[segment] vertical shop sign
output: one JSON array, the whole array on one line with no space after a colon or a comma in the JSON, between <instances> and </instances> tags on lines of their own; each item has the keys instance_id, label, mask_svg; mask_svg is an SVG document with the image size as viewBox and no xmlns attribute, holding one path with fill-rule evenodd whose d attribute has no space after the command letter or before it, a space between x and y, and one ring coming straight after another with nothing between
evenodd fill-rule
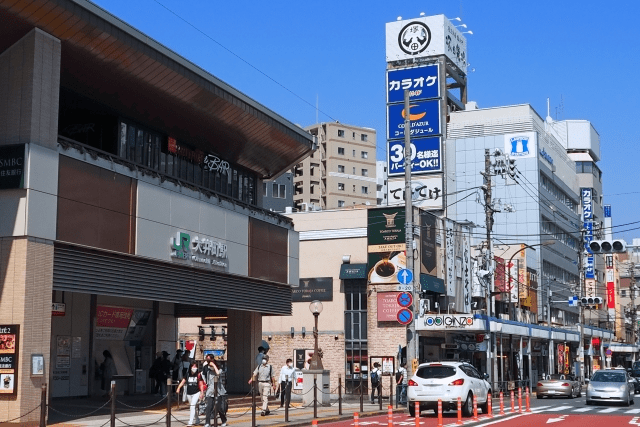
<instances>
[{"instance_id":1,"label":"vertical shop sign","mask_svg":"<svg viewBox=\"0 0 640 427\"><path fill-rule=\"evenodd\" d=\"M368 228L367 232L368 248L368 280L370 284L385 283L397 283L397 271L406 267L406 260L405 251L406 247L405 234L405 215L404 208L391 208L387 209L368 209Z\"/></svg>"},{"instance_id":2,"label":"vertical shop sign","mask_svg":"<svg viewBox=\"0 0 640 427\"><path fill-rule=\"evenodd\" d=\"M494 285L498 292L506 292L505 277L506 276L505 261L502 257L494 257L495 267L495 272Z\"/></svg>"},{"instance_id":3,"label":"vertical shop sign","mask_svg":"<svg viewBox=\"0 0 640 427\"><path fill-rule=\"evenodd\" d=\"M613 254L606 254L605 257L606 279L607 287L607 308L611 309L615 309L616 304L615 297L615 283L614 279L613 258Z\"/></svg>"},{"instance_id":4,"label":"vertical shop sign","mask_svg":"<svg viewBox=\"0 0 640 427\"><path fill-rule=\"evenodd\" d=\"M447 296L455 296L455 246L454 222L449 219L445 219L445 252L446 274L446 282Z\"/></svg>"},{"instance_id":5,"label":"vertical shop sign","mask_svg":"<svg viewBox=\"0 0 640 427\"><path fill-rule=\"evenodd\" d=\"M582 206L583 228L585 231L583 244L587 252L584 262L585 274L585 279L595 279L595 273L594 256L589 246L590 243L593 239L593 227L592 192L593 192L592 188L581 188L581 202ZM595 295L589 294L589 290L587 290L587 296L593 296Z\"/></svg>"},{"instance_id":6,"label":"vertical shop sign","mask_svg":"<svg viewBox=\"0 0 640 427\"><path fill-rule=\"evenodd\" d=\"M462 282L464 301L462 312L467 313L471 312L472 285L471 269L472 271L470 252L470 237L468 228L463 228L462 239Z\"/></svg>"},{"instance_id":7,"label":"vertical shop sign","mask_svg":"<svg viewBox=\"0 0 640 427\"><path fill-rule=\"evenodd\" d=\"M19 325L0 325L0 395L16 395L17 391L18 373L19 336Z\"/></svg>"},{"instance_id":8,"label":"vertical shop sign","mask_svg":"<svg viewBox=\"0 0 640 427\"><path fill-rule=\"evenodd\" d=\"M436 216L425 212L421 212L420 216L422 228L421 229L421 273L433 275L437 275L437 261L436 238Z\"/></svg>"}]
</instances>

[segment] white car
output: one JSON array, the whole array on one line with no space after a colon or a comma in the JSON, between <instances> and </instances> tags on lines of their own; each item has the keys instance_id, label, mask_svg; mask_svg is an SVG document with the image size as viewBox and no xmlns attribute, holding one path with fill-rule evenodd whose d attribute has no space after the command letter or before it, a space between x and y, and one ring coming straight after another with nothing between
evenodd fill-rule
<instances>
[{"instance_id":1,"label":"white car","mask_svg":"<svg viewBox=\"0 0 640 427\"><path fill-rule=\"evenodd\" d=\"M457 410L458 397L461 398L463 412L465 416L471 416L473 412L473 396L477 397L478 406L485 415L488 411L488 396L491 392L491 385L486 381L487 375L482 375L471 365L467 363L451 361L453 362L437 362L420 364L416 373L409 379L407 392L409 412L411 416L415 418L415 402L420 402L420 412L424 409L432 409L437 412L438 399L442 399L442 411Z\"/></svg>"}]
</instances>

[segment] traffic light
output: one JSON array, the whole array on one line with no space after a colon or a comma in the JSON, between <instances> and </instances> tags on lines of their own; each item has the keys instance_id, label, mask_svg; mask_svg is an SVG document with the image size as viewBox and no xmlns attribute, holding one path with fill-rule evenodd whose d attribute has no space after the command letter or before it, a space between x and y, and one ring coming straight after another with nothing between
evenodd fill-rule
<instances>
[{"instance_id":1,"label":"traffic light","mask_svg":"<svg viewBox=\"0 0 640 427\"><path fill-rule=\"evenodd\" d=\"M596 305L604 303L603 302L603 298L599 297L582 297L581 300L581 305L586 306Z\"/></svg>"},{"instance_id":2,"label":"traffic light","mask_svg":"<svg viewBox=\"0 0 640 427\"><path fill-rule=\"evenodd\" d=\"M594 254L617 253L626 252L626 242L621 239L615 239L613 240L593 240L589 243L589 247Z\"/></svg>"},{"instance_id":3,"label":"traffic light","mask_svg":"<svg viewBox=\"0 0 640 427\"><path fill-rule=\"evenodd\" d=\"M507 170L507 174L512 178L515 178L516 176L516 160L512 158L508 158Z\"/></svg>"},{"instance_id":4,"label":"traffic light","mask_svg":"<svg viewBox=\"0 0 640 427\"><path fill-rule=\"evenodd\" d=\"M198 333L199 335L199 341L204 341L205 335L205 331L203 327L201 326L198 327L199 331Z\"/></svg>"}]
</instances>

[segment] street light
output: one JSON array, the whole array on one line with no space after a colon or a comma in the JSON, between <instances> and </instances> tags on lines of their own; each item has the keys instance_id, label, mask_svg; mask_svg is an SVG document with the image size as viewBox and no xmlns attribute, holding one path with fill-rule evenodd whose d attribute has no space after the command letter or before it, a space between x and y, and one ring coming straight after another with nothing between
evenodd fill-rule
<instances>
[{"instance_id":1,"label":"street light","mask_svg":"<svg viewBox=\"0 0 640 427\"><path fill-rule=\"evenodd\" d=\"M321 302L316 300L311 302L309 308L311 312L314 316L315 326L313 334L314 336L314 352L309 366L309 370L324 370L323 366L320 354L319 355L318 338L318 318L321 312L322 312L323 306Z\"/></svg>"},{"instance_id":2,"label":"street light","mask_svg":"<svg viewBox=\"0 0 640 427\"><path fill-rule=\"evenodd\" d=\"M538 246L549 246L555 244L555 240L548 240L541 243L532 245L526 244L521 244L521 248L515 252L510 258L507 264L508 272L508 283L510 286L512 282L511 271L511 265L512 261L516 254L523 250L527 248L532 248ZM517 299L518 309L520 309L520 282L518 276L517 285ZM509 289L509 312L511 313L510 303L511 301L511 289Z\"/></svg>"}]
</instances>

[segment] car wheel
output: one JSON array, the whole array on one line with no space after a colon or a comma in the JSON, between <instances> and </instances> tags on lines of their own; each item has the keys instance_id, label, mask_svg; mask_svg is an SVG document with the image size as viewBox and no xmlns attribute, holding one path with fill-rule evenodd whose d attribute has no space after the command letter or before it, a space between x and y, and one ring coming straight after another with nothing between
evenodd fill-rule
<instances>
[{"instance_id":1,"label":"car wheel","mask_svg":"<svg viewBox=\"0 0 640 427\"><path fill-rule=\"evenodd\" d=\"M473 397L471 392L470 391L463 405L463 412L464 416L468 417L472 416L473 410Z\"/></svg>"},{"instance_id":2,"label":"car wheel","mask_svg":"<svg viewBox=\"0 0 640 427\"><path fill-rule=\"evenodd\" d=\"M536 394L536 399L541 399L544 397L540 394Z\"/></svg>"},{"instance_id":3,"label":"car wheel","mask_svg":"<svg viewBox=\"0 0 640 427\"><path fill-rule=\"evenodd\" d=\"M588 400L586 400L586 405L592 405L592 401Z\"/></svg>"},{"instance_id":4,"label":"car wheel","mask_svg":"<svg viewBox=\"0 0 640 427\"><path fill-rule=\"evenodd\" d=\"M487 393L487 399L486 399L484 404L480 405L480 408L483 414L485 414L485 415L489 413L489 394L491 394L491 390L490 389Z\"/></svg>"},{"instance_id":5,"label":"car wheel","mask_svg":"<svg viewBox=\"0 0 640 427\"><path fill-rule=\"evenodd\" d=\"M415 417L415 403L413 402L409 402L409 413L411 417Z\"/></svg>"}]
</instances>

